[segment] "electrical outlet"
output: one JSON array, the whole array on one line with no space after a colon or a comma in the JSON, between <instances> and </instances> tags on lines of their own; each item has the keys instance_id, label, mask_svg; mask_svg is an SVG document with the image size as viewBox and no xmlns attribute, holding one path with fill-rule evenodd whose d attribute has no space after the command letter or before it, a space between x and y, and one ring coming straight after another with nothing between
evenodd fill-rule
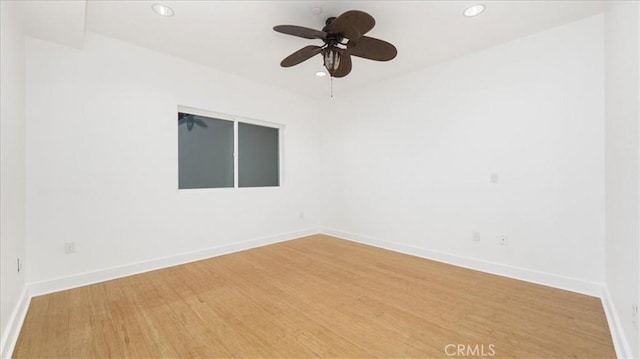
<instances>
[{"instance_id":1,"label":"electrical outlet","mask_svg":"<svg viewBox=\"0 0 640 359\"><path fill-rule=\"evenodd\" d=\"M499 245L504 246L508 246L508 237L505 235L501 235L499 238Z\"/></svg>"},{"instance_id":2,"label":"electrical outlet","mask_svg":"<svg viewBox=\"0 0 640 359\"><path fill-rule=\"evenodd\" d=\"M634 329L638 330L638 305L639 304L636 303L632 304L632 324L634 328Z\"/></svg>"},{"instance_id":3,"label":"electrical outlet","mask_svg":"<svg viewBox=\"0 0 640 359\"><path fill-rule=\"evenodd\" d=\"M480 240L480 233L478 232L473 232L472 235L472 240L475 242L479 242Z\"/></svg>"},{"instance_id":4,"label":"electrical outlet","mask_svg":"<svg viewBox=\"0 0 640 359\"><path fill-rule=\"evenodd\" d=\"M70 254L75 253L76 249L75 242L66 242L64 245L64 253L66 254Z\"/></svg>"}]
</instances>

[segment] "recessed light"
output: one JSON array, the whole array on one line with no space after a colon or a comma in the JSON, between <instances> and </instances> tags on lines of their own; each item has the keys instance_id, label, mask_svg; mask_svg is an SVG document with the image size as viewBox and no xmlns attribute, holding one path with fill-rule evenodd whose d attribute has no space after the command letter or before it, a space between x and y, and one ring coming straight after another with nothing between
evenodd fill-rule
<instances>
[{"instance_id":1,"label":"recessed light","mask_svg":"<svg viewBox=\"0 0 640 359\"><path fill-rule=\"evenodd\" d=\"M319 71L314 74L318 77L323 77L327 75L325 71Z\"/></svg>"},{"instance_id":2,"label":"recessed light","mask_svg":"<svg viewBox=\"0 0 640 359\"><path fill-rule=\"evenodd\" d=\"M322 14L323 10L321 7L313 7L312 6L311 11L314 15L318 15Z\"/></svg>"},{"instance_id":3,"label":"recessed light","mask_svg":"<svg viewBox=\"0 0 640 359\"><path fill-rule=\"evenodd\" d=\"M170 17L174 15L174 11L169 7L161 4L153 4L152 7L153 11L159 15L162 16L166 17Z\"/></svg>"},{"instance_id":4,"label":"recessed light","mask_svg":"<svg viewBox=\"0 0 640 359\"><path fill-rule=\"evenodd\" d=\"M467 17L474 17L480 15L486 8L486 6L482 4L478 4L471 6L466 9L463 14Z\"/></svg>"}]
</instances>

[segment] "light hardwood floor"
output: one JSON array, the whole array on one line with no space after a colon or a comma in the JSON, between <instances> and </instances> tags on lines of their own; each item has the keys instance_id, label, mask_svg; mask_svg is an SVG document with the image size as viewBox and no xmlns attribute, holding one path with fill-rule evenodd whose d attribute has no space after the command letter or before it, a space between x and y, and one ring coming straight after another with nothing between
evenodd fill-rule
<instances>
[{"instance_id":1,"label":"light hardwood floor","mask_svg":"<svg viewBox=\"0 0 640 359\"><path fill-rule=\"evenodd\" d=\"M444 357L456 351L458 344L466 345L477 354L493 354L497 357L554 357L614 358L615 354L600 299L478 272L320 235L291 241L48 295L33 298L14 353L16 358L71 357L152 358L163 357L281 357L292 358L315 357L368 358Z\"/></svg>"}]
</instances>

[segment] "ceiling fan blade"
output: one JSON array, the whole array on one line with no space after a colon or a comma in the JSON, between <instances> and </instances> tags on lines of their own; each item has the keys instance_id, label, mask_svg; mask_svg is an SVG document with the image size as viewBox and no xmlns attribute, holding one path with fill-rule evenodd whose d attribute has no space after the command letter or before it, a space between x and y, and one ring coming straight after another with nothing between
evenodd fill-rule
<instances>
[{"instance_id":1,"label":"ceiling fan blade","mask_svg":"<svg viewBox=\"0 0 640 359\"><path fill-rule=\"evenodd\" d=\"M327 34L326 32L308 28L299 26L291 25L280 25L273 27L273 30L281 33L295 36L310 39L319 39L323 40L326 39Z\"/></svg>"},{"instance_id":2,"label":"ceiling fan blade","mask_svg":"<svg viewBox=\"0 0 640 359\"><path fill-rule=\"evenodd\" d=\"M350 73L352 69L352 63L350 55L348 50L344 50L341 54L340 62L337 69L336 70L332 75L334 77L339 78L344 77Z\"/></svg>"},{"instance_id":3,"label":"ceiling fan blade","mask_svg":"<svg viewBox=\"0 0 640 359\"><path fill-rule=\"evenodd\" d=\"M375 20L372 16L365 12L356 10L352 10L344 13L337 18L323 29L324 32L335 34L340 34L344 37L350 40L356 40L372 29L375 25Z\"/></svg>"},{"instance_id":4,"label":"ceiling fan blade","mask_svg":"<svg viewBox=\"0 0 640 359\"><path fill-rule=\"evenodd\" d=\"M374 38L364 36L354 41L350 40L347 44L347 47L352 55L372 60L383 61L388 61L396 57L397 53L397 49L391 44L385 41Z\"/></svg>"},{"instance_id":5,"label":"ceiling fan blade","mask_svg":"<svg viewBox=\"0 0 640 359\"><path fill-rule=\"evenodd\" d=\"M295 52L287 57L281 61L280 65L283 67L290 67L298 64L305 61L310 58L314 56L322 51L322 47L313 45L309 45Z\"/></svg>"}]
</instances>

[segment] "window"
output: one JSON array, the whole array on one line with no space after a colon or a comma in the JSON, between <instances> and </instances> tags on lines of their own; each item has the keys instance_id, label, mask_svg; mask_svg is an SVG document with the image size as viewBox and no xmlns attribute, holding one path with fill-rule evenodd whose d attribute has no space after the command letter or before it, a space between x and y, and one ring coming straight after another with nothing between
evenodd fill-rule
<instances>
[{"instance_id":1,"label":"window","mask_svg":"<svg viewBox=\"0 0 640 359\"><path fill-rule=\"evenodd\" d=\"M238 169L239 167L238 181L239 187L254 187L275 186L279 186L279 129L238 122Z\"/></svg>"},{"instance_id":2,"label":"window","mask_svg":"<svg viewBox=\"0 0 640 359\"><path fill-rule=\"evenodd\" d=\"M273 124L266 124L259 121L235 119L229 116L219 116L207 114L200 111L180 110L178 114L178 145L179 189L257 187L276 187L280 185L280 126Z\"/></svg>"},{"instance_id":3,"label":"window","mask_svg":"<svg viewBox=\"0 0 640 359\"><path fill-rule=\"evenodd\" d=\"M178 117L179 151L179 189L234 187L234 162L233 158L234 148L234 122L184 113L179 113Z\"/></svg>"}]
</instances>

